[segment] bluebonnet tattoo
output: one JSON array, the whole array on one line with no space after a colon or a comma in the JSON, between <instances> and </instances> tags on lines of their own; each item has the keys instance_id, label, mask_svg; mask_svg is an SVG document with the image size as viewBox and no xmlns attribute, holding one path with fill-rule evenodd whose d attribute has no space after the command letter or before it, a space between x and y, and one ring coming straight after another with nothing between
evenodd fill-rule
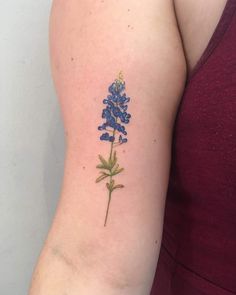
<instances>
[{"instance_id":1,"label":"bluebonnet tattoo","mask_svg":"<svg viewBox=\"0 0 236 295\"><path fill-rule=\"evenodd\" d=\"M108 201L105 219L104 226L106 226L111 199L112 193L115 189L123 188L125 186L122 184L115 184L114 176L122 172L125 168L121 168L117 162L117 154L115 149L116 147L125 143L128 141L127 136L127 132L125 127L130 121L131 115L127 111L130 98L126 96L126 93L124 93L125 87L125 82L123 78L122 72L120 72L118 78L109 86L108 90L110 94L102 101L106 106L102 112L102 117L105 121L102 125L98 126L98 130L103 132L99 139L102 141L107 141L110 145L110 153L107 161L103 156L99 155L100 164L96 166L100 170L100 174L96 181L97 183L105 179L109 179L106 185L108 192Z\"/></svg>"}]
</instances>

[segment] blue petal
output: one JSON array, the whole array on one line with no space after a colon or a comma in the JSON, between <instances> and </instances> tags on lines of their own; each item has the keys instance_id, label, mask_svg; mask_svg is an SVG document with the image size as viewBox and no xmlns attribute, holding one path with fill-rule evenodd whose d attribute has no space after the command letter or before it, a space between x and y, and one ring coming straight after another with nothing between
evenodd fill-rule
<instances>
[{"instance_id":1,"label":"blue petal","mask_svg":"<svg viewBox=\"0 0 236 295\"><path fill-rule=\"evenodd\" d=\"M109 139L110 142L114 142L115 138L114 136L110 136Z\"/></svg>"},{"instance_id":2,"label":"blue petal","mask_svg":"<svg viewBox=\"0 0 236 295\"><path fill-rule=\"evenodd\" d=\"M127 111L128 107L127 105L122 105L121 107L123 111Z\"/></svg>"},{"instance_id":3,"label":"blue petal","mask_svg":"<svg viewBox=\"0 0 236 295\"><path fill-rule=\"evenodd\" d=\"M123 138L121 134L119 137L119 143L122 143L120 144L125 143L128 141L127 138Z\"/></svg>"},{"instance_id":4,"label":"blue petal","mask_svg":"<svg viewBox=\"0 0 236 295\"><path fill-rule=\"evenodd\" d=\"M104 133L100 136L101 141L102 140L109 140L109 136L108 132Z\"/></svg>"},{"instance_id":5,"label":"blue petal","mask_svg":"<svg viewBox=\"0 0 236 295\"><path fill-rule=\"evenodd\" d=\"M114 107L113 110L112 110L115 117L120 117L121 113L120 109L118 107Z\"/></svg>"}]
</instances>

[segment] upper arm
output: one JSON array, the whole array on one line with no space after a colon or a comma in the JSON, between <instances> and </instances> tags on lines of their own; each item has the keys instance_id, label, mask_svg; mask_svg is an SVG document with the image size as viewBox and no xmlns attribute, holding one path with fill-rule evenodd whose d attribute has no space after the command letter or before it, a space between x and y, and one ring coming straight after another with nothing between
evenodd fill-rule
<instances>
[{"instance_id":1,"label":"upper arm","mask_svg":"<svg viewBox=\"0 0 236 295\"><path fill-rule=\"evenodd\" d=\"M100 98L100 94L105 95L107 85L121 69L124 73L125 78L128 82L127 86L135 88L131 91L138 91L138 97L148 93L149 101L154 106L161 103L155 110L158 116L164 115L163 121L172 121L180 98L180 93L185 82L185 59L173 9L172 0L144 0L140 1L130 0L123 1L113 0L103 0L99 1L91 0L85 1L71 0L67 1L55 0L51 19L50 36L52 67L54 78L63 110L66 127L68 122L70 127L78 128L78 122L70 114L75 100L83 102L82 107L86 106L83 101L84 97ZM142 99L143 103L148 99Z\"/></svg>"},{"instance_id":2,"label":"upper arm","mask_svg":"<svg viewBox=\"0 0 236 295\"><path fill-rule=\"evenodd\" d=\"M185 61L171 0L108 0L100 1L56 0L52 12L50 32L51 56L53 75L62 110L67 136L67 152L62 195L44 252L48 259L47 265L40 268L55 269L70 268L76 278L73 288L87 294L94 292L94 287L87 287L86 282L96 286L96 294L147 294L150 290L160 249L164 209L169 173L172 129L185 81ZM104 228L104 221L108 200L109 192L105 184L111 180L109 177L98 183L94 182L98 175L99 153L108 161L111 143L99 139L102 132L97 129L104 121L101 114L104 107L103 100L108 94L108 87L116 78L119 71L123 72L126 87L125 91L130 100L128 104L128 111L131 115L130 122L125 126L128 133L128 142L116 148L119 165L125 169L114 177L116 184L121 184L125 187L113 190L107 223ZM56 275L60 281L58 288L64 288L67 283L61 278L63 271Z\"/></svg>"}]
</instances>

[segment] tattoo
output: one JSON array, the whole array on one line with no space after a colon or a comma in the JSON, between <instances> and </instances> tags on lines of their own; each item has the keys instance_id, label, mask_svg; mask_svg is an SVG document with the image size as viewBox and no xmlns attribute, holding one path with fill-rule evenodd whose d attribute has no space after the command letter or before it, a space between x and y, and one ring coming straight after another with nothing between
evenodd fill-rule
<instances>
[{"instance_id":1,"label":"tattoo","mask_svg":"<svg viewBox=\"0 0 236 295\"><path fill-rule=\"evenodd\" d=\"M124 93L125 87L125 83L122 72L120 72L118 78L109 86L108 90L110 94L102 101L106 106L103 110L102 117L105 121L102 125L98 127L98 130L105 132L100 136L100 140L110 142L110 153L107 161L103 156L99 155L100 164L96 166L100 170L100 176L96 180L97 183L105 179L109 179L106 185L108 192L108 201L105 219L104 226L106 226L111 199L112 193L115 189L123 188L125 186L122 184L115 184L114 176L122 172L124 168L119 167L116 150L115 149L128 141L127 136L127 132L124 125L129 123L131 116L127 111L130 98L126 96L126 93Z\"/></svg>"}]
</instances>

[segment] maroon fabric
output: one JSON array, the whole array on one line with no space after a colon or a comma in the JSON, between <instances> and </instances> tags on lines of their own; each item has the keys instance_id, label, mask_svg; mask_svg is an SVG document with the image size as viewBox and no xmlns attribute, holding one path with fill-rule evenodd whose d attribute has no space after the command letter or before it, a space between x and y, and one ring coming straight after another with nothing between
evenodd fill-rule
<instances>
[{"instance_id":1,"label":"maroon fabric","mask_svg":"<svg viewBox=\"0 0 236 295\"><path fill-rule=\"evenodd\" d=\"M222 16L210 41L205 51L194 70L188 78L184 94L178 112L174 132L172 151L172 160L166 204L162 245L151 295L225 295L236 294L236 0L228 0Z\"/></svg>"}]
</instances>

